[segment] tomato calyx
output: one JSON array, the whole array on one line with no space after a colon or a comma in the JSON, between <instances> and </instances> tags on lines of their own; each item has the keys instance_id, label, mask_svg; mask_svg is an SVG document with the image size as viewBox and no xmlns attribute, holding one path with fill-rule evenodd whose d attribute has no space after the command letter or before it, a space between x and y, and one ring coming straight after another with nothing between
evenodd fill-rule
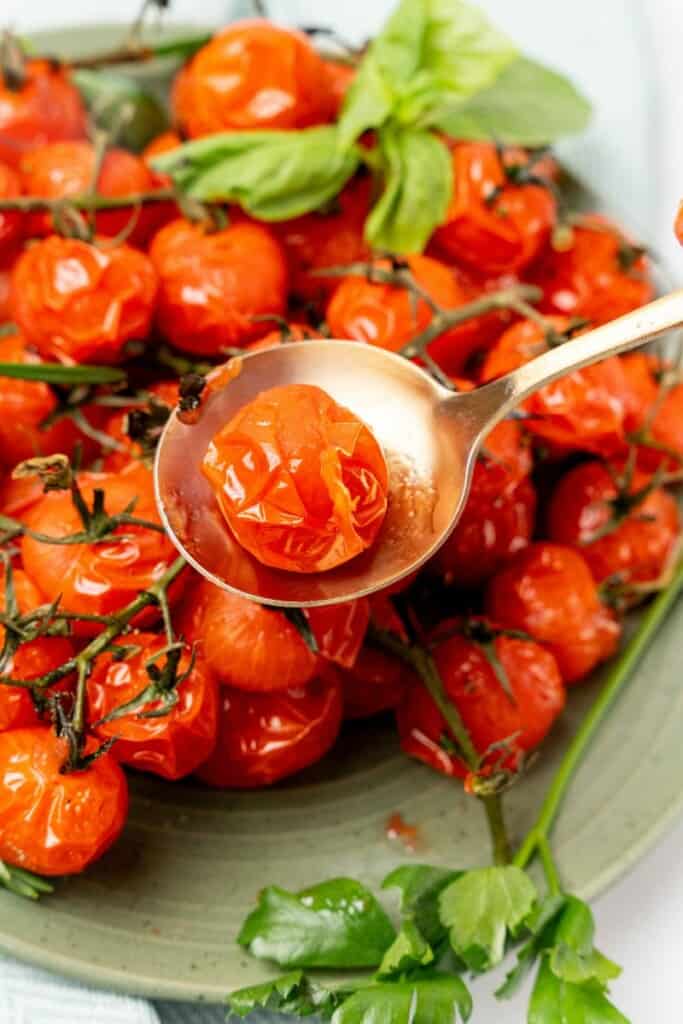
<instances>
[{"instance_id":1,"label":"tomato calyx","mask_svg":"<svg viewBox=\"0 0 683 1024\"><path fill-rule=\"evenodd\" d=\"M625 520L632 517L642 522L652 522L654 517L644 512L634 517L634 511L647 499L650 494L661 486L667 475L664 468L660 466L643 486L634 490L633 484L636 467L636 449L632 447L626 465L621 473L608 463L604 465L611 478L616 491L614 497L601 499L598 503L609 509L609 515L605 523L592 533L579 541L580 546L585 546L603 538L617 530Z\"/></svg>"},{"instance_id":2,"label":"tomato calyx","mask_svg":"<svg viewBox=\"0 0 683 1024\"><path fill-rule=\"evenodd\" d=\"M14 576L10 551L5 550L0 553L4 567L4 608L0 613L0 625L3 629L3 642L0 651L0 674L7 667L21 645L31 642L43 637L66 636L69 632L68 622L57 618L59 600L44 604L26 613L21 613L17 600L14 583Z\"/></svg>"},{"instance_id":3,"label":"tomato calyx","mask_svg":"<svg viewBox=\"0 0 683 1024\"><path fill-rule=\"evenodd\" d=\"M507 637L530 642L533 638L523 631L495 626L485 619L473 617L467 617L458 622L449 624L447 630L438 630L430 645L431 649L453 636L460 635L464 637L481 651L493 670L497 680L507 697L514 706L517 702L508 675L496 651L495 641L500 637Z\"/></svg>"},{"instance_id":4,"label":"tomato calyx","mask_svg":"<svg viewBox=\"0 0 683 1024\"><path fill-rule=\"evenodd\" d=\"M206 376L196 372L190 372L181 377L179 387L179 396L178 411L181 422L190 424L194 422L202 403L203 394L207 385Z\"/></svg>"},{"instance_id":5,"label":"tomato calyx","mask_svg":"<svg viewBox=\"0 0 683 1024\"><path fill-rule=\"evenodd\" d=\"M106 723L134 714L143 719L151 719L163 717L170 713L179 701L178 689L192 673L196 660L196 647L192 646L188 665L183 671L179 671L180 664L186 645L182 642L173 642L155 652L153 656L146 661L144 667L151 682L130 700L116 707L106 715L91 724L93 729ZM139 653L139 647L134 647L135 653ZM157 664L164 657L163 665Z\"/></svg>"},{"instance_id":6,"label":"tomato calyx","mask_svg":"<svg viewBox=\"0 0 683 1024\"><path fill-rule=\"evenodd\" d=\"M7 89L13 92L19 92L26 83L26 61L24 52L17 38L10 32L5 29L0 37L0 75Z\"/></svg>"}]
</instances>

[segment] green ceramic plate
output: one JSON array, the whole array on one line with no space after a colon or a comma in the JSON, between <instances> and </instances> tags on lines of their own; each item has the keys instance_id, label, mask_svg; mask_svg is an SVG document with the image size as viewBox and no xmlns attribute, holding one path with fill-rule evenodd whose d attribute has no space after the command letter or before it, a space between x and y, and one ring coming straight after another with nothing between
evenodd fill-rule
<instances>
[{"instance_id":1,"label":"green ceramic plate","mask_svg":"<svg viewBox=\"0 0 683 1024\"><path fill-rule=\"evenodd\" d=\"M421 859L455 866L476 864L488 857L487 841L480 809L453 784L400 755L391 722L370 722L348 730L330 757L294 782L260 793L217 793L189 784L167 785L146 777L134 778L131 817L120 844L86 876L59 883L55 895L37 905L0 893L0 948L21 958L104 987L166 998L222 1001L228 990L265 978L268 970L242 954L233 942L239 924L262 884L277 883L296 888L333 874L352 874L372 883L412 855L385 835L386 818L395 810L419 828L422 839ZM583 762L562 812L555 837L560 868L568 888L592 896L626 870L664 830L680 808L683 791L683 691L680 685L680 638L683 627L683 605L669 619ZM509 820L517 836L528 827L565 745L597 691L598 678L571 695L569 710L526 779L506 796ZM105 28L82 34L51 34L48 44L56 51L111 45L112 31Z\"/></svg>"}]
</instances>

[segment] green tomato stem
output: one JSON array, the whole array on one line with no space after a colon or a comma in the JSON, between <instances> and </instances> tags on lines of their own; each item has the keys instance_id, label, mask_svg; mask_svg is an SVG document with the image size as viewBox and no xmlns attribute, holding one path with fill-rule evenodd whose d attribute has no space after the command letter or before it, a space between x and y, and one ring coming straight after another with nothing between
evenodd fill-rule
<instances>
[{"instance_id":1,"label":"green tomato stem","mask_svg":"<svg viewBox=\"0 0 683 1024\"><path fill-rule=\"evenodd\" d=\"M500 794L493 794L478 798L483 806L486 815L492 847L493 861L495 865L502 865L509 864L511 860L511 848L504 818L502 800Z\"/></svg>"}]
</instances>

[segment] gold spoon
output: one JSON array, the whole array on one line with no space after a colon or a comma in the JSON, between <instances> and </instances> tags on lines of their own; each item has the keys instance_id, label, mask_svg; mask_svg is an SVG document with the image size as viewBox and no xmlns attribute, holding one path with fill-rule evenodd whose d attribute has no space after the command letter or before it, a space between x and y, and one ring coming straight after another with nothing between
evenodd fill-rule
<instances>
[{"instance_id":1,"label":"gold spoon","mask_svg":"<svg viewBox=\"0 0 683 1024\"><path fill-rule=\"evenodd\" d=\"M633 347L683 324L683 291L678 291L552 349L504 377L468 393L452 393L411 362L398 355L359 342L326 340L291 343L240 357L239 373L224 384L220 369L193 425L184 424L173 412L160 440L155 463L155 485L160 516L175 545L196 570L216 585L264 604L303 607L342 602L380 590L416 571L440 548L454 527L467 499L475 459L485 437L498 422L538 388L572 371ZM383 448L390 474L390 497L387 515L378 539L370 550L334 570L322 573L300 574L264 567L234 541L200 466L211 438L244 405L265 389L292 383L317 385L366 422Z\"/></svg>"}]
</instances>

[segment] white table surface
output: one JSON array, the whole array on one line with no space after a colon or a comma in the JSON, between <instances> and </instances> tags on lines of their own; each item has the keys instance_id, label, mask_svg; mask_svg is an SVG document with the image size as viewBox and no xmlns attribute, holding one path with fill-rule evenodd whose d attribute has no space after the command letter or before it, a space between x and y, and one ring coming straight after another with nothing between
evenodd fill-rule
<instances>
[{"instance_id":1,"label":"white table surface","mask_svg":"<svg viewBox=\"0 0 683 1024\"><path fill-rule=\"evenodd\" d=\"M595 903L600 946L624 967L623 976L613 986L614 1000L634 1024L679 1024L683 1018L683 971L681 967L683 933L683 820L631 873ZM655 66L659 81L659 101L654 112L660 149L655 159L656 173L640 175L635 187L652 193L648 216L653 221L644 226L648 235L683 284L683 260L670 230L678 198L683 195L683 90L681 86L681 64L683 60L683 7L680 0L640 0L641 29L655 55ZM2 0L1 21L22 31L51 25L133 17L138 0L103 0L102 4L86 0L61 0L57 6L50 0ZM341 6L334 0L314 4L318 21L343 7L345 24L357 14L368 32L380 21L386 0L345 0ZM519 1024L523 1019L522 1001L500 1006L477 986L476 1021L500 1024ZM179 19L217 23L226 8L226 0L174 0L173 13ZM537 0L544 17L572 7L555 0L549 4ZM276 0L272 6L279 11L312 6L300 0ZM624 187L634 186L628 169L624 168ZM611 59L607 48L604 60Z\"/></svg>"}]
</instances>

